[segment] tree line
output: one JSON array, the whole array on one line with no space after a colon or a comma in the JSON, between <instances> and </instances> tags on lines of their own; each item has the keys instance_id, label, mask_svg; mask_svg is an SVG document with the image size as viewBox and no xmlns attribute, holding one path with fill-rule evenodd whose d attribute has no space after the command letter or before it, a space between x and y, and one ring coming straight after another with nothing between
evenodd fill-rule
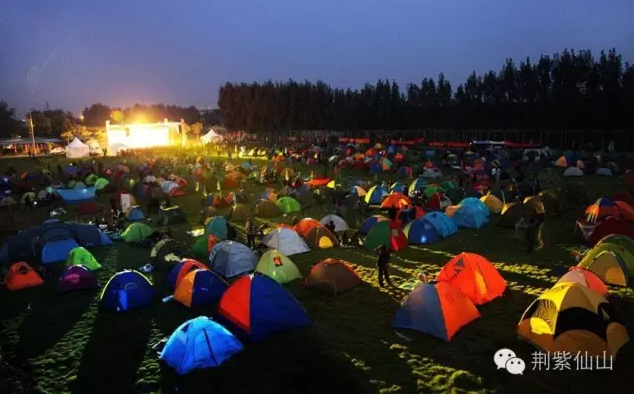
<instances>
[{"instance_id":1,"label":"tree line","mask_svg":"<svg viewBox=\"0 0 634 394\"><path fill-rule=\"evenodd\" d=\"M172 121L179 121L184 118L186 124L190 126L194 134L199 134L204 126L220 125L222 121L219 110L201 111L194 106L184 107L164 104L146 105L137 104L124 108L113 107L100 103L96 103L84 109L81 116L76 116L69 112L59 109L49 109L47 104L46 110L32 110L26 115L31 117L35 135L39 137L59 137L71 140L73 136L86 137L91 134L88 129L100 129L105 130L105 123L109 120L112 124L142 122L152 123L161 122L166 118ZM17 119L15 111L5 101L0 101L0 137L6 138L20 135L24 136L29 134L28 122Z\"/></svg>"},{"instance_id":2,"label":"tree line","mask_svg":"<svg viewBox=\"0 0 634 394\"><path fill-rule=\"evenodd\" d=\"M346 130L409 130L423 128L482 128L605 129L634 128L634 65L625 63L615 49L601 53L597 59L590 51L567 50L552 56L542 55L535 63L528 58L518 63L508 58L498 72L492 70L480 75L474 72L454 88L441 72L437 79L425 77L420 84L409 83L403 90L396 81L381 80L357 90L334 88L322 81L243 83L227 83L220 88L218 104L227 128L257 132L321 129Z\"/></svg>"}]
</instances>

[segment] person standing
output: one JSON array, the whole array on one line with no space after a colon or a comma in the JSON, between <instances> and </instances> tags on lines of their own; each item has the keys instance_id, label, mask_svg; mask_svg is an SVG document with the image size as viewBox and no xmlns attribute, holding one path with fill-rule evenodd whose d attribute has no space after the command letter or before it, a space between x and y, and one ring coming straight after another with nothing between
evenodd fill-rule
<instances>
[{"instance_id":1,"label":"person standing","mask_svg":"<svg viewBox=\"0 0 634 394\"><path fill-rule=\"evenodd\" d=\"M247 246L252 249L253 249L255 245L255 241L256 229L254 224L251 218L249 217L246 222L245 226L245 230L247 238Z\"/></svg>"},{"instance_id":2,"label":"person standing","mask_svg":"<svg viewBox=\"0 0 634 394\"><path fill-rule=\"evenodd\" d=\"M388 247L381 245L375 249L377 253L377 260L376 264L377 266L379 286L383 288L386 282L388 286L393 286L389 274L388 268L391 255Z\"/></svg>"}]
</instances>

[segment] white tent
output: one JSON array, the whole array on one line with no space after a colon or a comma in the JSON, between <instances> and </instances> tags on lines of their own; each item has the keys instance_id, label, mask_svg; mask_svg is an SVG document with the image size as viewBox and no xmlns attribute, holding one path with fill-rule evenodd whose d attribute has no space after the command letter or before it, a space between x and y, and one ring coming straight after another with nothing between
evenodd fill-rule
<instances>
[{"instance_id":1,"label":"white tent","mask_svg":"<svg viewBox=\"0 0 634 394\"><path fill-rule=\"evenodd\" d=\"M287 256L308 252L310 251L310 249L301 237L293 230L288 228L283 227L281 228L277 228L268 233L264 238L263 241L269 248L275 249Z\"/></svg>"},{"instance_id":2,"label":"white tent","mask_svg":"<svg viewBox=\"0 0 634 394\"><path fill-rule=\"evenodd\" d=\"M222 136L217 133L212 129L210 129L208 133L201 137L201 142L205 144L210 143L216 141L222 140Z\"/></svg>"},{"instance_id":3,"label":"white tent","mask_svg":"<svg viewBox=\"0 0 634 394\"><path fill-rule=\"evenodd\" d=\"M66 158L80 158L89 156L90 150L88 146L80 141L78 138L75 138L70 144L66 146L65 151L66 149Z\"/></svg>"},{"instance_id":4,"label":"white tent","mask_svg":"<svg viewBox=\"0 0 634 394\"><path fill-rule=\"evenodd\" d=\"M563 176L569 177L570 176L582 176L584 175L582 170L576 167L569 167L564 171Z\"/></svg>"}]
</instances>

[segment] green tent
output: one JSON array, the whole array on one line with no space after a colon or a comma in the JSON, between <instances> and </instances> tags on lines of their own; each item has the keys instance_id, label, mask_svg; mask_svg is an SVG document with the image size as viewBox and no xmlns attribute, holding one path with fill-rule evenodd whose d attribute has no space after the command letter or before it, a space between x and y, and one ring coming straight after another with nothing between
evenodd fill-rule
<instances>
[{"instance_id":1,"label":"green tent","mask_svg":"<svg viewBox=\"0 0 634 394\"><path fill-rule=\"evenodd\" d=\"M98 178L97 175L93 174L89 174L85 179L84 182L87 186L94 186Z\"/></svg>"},{"instance_id":2,"label":"green tent","mask_svg":"<svg viewBox=\"0 0 634 394\"><path fill-rule=\"evenodd\" d=\"M76 247L70 251L66 259L66 266L82 265L86 268L92 271L100 269L102 267L99 263L91 253L86 249L82 247Z\"/></svg>"},{"instance_id":3,"label":"green tent","mask_svg":"<svg viewBox=\"0 0 634 394\"><path fill-rule=\"evenodd\" d=\"M454 188L458 188L459 186L457 182L449 180L445 180L447 181L442 182L442 188L446 190L449 189Z\"/></svg>"},{"instance_id":4,"label":"green tent","mask_svg":"<svg viewBox=\"0 0 634 394\"><path fill-rule=\"evenodd\" d=\"M217 216L210 219L206 225L204 234L206 239L207 235L212 235L222 241L227 239L227 220L223 217Z\"/></svg>"},{"instance_id":5,"label":"green tent","mask_svg":"<svg viewBox=\"0 0 634 394\"><path fill-rule=\"evenodd\" d=\"M95 181L94 185L98 191L104 188L110 183L107 179L103 178L99 178Z\"/></svg>"},{"instance_id":6,"label":"green tent","mask_svg":"<svg viewBox=\"0 0 634 394\"><path fill-rule=\"evenodd\" d=\"M206 236L199 236L195 242L192 246L191 251L194 256L201 259L209 259L208 244L208 240Z\"/></svg>"},{"instance_id":7,"label":"green tent","mask_svg":"<svg viewBox=\"0 0 634 394\"><path fill-rule=\"evenodd\" d=\"M430 197L439 192L444 193L444 191L441 187L433 186L427 186L424 190L424 194L428 197Z\"/></svg>"},{"instance_id":8,"label":"green tent","mask_svg":"<svg viewBox=\"0 0 634 394\"><path fill-rule=\"evenodd\" d=\"M76 181L74 180L70 180L67 185L68 188L74 188L74 187L76 183Z\"/></svg>"},{"instance_id":9,"label":"green tent","mask_svg":"<svg viewBox=\"0 0 634 394\"><path fill-rule=\"evenodd\" d=\"M282 197L275 202L276 206L284 213L296 212L301 211L301 206L299 202L293 198L289 197Z\"/></svg>"},{"instance_id":10,"label":"green tent","mask_svg":"<svg viewBox=\"0 0 634 394\"><path fill-rule=\"evenodd\" d=\"M374 225L366 237L363 245L370 251L374 251L379 245L384 245L392 251L396 251L408 246L407 239L400 228L393 228L391 225L391 221L387 220L378 222Z\"/></svg>"},{"instance_id":11,"label":"green tent","mask_svg":"<svg viewBox=\"0 0 634 394\"><path fill-rule=\"evenodd\" d=\"M608 243L616 245L621 247L629 252L634 255L634 240L627 236L623 235L615 234L611 234L601 239L597 244L595 248L600 245Z\"/></svg>"},{"instance_id":12,"label":"green tent","mask_svg":"<svg viewBox=\"0 0 634 394\"><path fill-rule=\"evenodd\" d=\"M143 240L153 233L153 231L150 227L143 223L133 223L127 227L125 231L121 235L122 239L126 242L130 243L131 242L139 242Z\"/></svg>"},{"instance_id":13,"label":"green tent","mask_svg":"<svg viewBox=\"0 0 634 394\"><path fill-rule=\"evenodd\" d=\"M604 252L610 252L621 259L628 269L629 276L634 274L634 256L626 247L612 243L599 243L598 245L584 254L582 259L577 266L590 269L589 268L597 257ZM630 242L634 243L631 239Z\"/></svg>"},{"instance_id":14,"label":"green tent","mask_svg":"<svg viewBox=\"0 0 634 394\"><path fill-rule=\"evenodd\" d=\"M301 275L297 267L287 256L276 250L270 250L263 254L258 263L255 269L255 271L266 275L273 279L278 283L282 284L290 282L296 279L301 279Z\"/></svg>"},{"instance_id":15,"label":"green tent","mask_svg":"<svg viewBox=\"0 0 634 394\"><path fill-rule=\"evenodd\" d=\"M446 190L445 194L448 199L453 203L451 204L456 204L464 199L466 195L464 190L461 188L457 187L453 187Z\"/></svg>"}]
</instances>

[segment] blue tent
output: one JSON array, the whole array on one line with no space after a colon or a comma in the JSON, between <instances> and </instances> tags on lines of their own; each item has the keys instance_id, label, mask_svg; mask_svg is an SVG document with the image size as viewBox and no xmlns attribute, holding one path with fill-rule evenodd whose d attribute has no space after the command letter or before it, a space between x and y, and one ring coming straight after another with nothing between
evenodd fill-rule
<instances>
[{"instance_id":1,"label":"blue tent","mask_svg":"<svg viewBox=\"0 0 634 394\"><path fill-rule=\"evenodd\" d=\"M405 193L406 187L406 185L399 181L397 181L390 187L391 193L401 193L401 194ZM407 168L405 167L400 167L403 168Z\"/></svg>"},{"instance_id":2,"label":"blue tent","mask_svg":"<svg viewBox=\"0 0 634 394\"><path fill-rule=\"evenodd\" d=\"M383 197L389 194L384 188L379 186L376 186L368 190L368 194L366 194L365 199L366 203L370 204L371 205L378 205L382 203Z\"/></svg>"},{"instance_id":3,"label":"blue tent","mask_svg":"<svg viewBox=\"0 0 634 394\"><path fill-rule=\"evenodd\" d=\"M100 300L101 306L106 309L117 311L117 312L150 305L154 297L154 290L150 281L142 274L137 271L131 270L125 270L115 274L104 287Z\"/></svg>"},{"instance_id":4,"label":"blue tent","mask_svg":"<svg viewBox=\"0 0 634 394\"><path fill-rule=\"evenodd\" d=\"M424 217L427 221L431 223L439 234L444 238L458 231L456 224L448 216L441 212L428 212Z\"/></svg>"},{"instance_id":5,"label":"blue tent","mask_svg":"<svg viewBox=\"0 0 634 394\"><path fill-rule=\"evenodd\" d=\"M91 201L95 200L95 193L96 189L93 185L93 187L89 187L77 189L57 189L56 191L62 198L66 204L77 204L82 202Z\"/></svg>"},{"instance_id":6,"label":"blue tent","mask_svg":"<svg viewBox=\"0 0 634 394\"><path fill-rule=\"evenodd\" d=\"M403 230L408 239L409 244L428 244L436 242L441 238L440 235L432 224L424 218L420 218L411 222L407 224Z\"/></svg>"},{"instance_id":7,"label":"blue tent","mask_svg":"<svg viewBox=\"0 0 634 394\"><path fill-rule=\"evenodd\" d=\"M409 173L410 167L406 166L400 166L397 171L397 175L401 177L405 177L409 175Z\"/></svg>"},{"instance_id":8,"label":"blue tent","mask_svg":"<svg viewBox=\"0 0 634 394\"><path fill-rule=\"evenodd\" d=\"M408 189L410 194L417 190L422 191L426 188L428 184L425 179L421 178L416 178L410 185Z\"/></svg>"},{"instance_id":9,"label":"blue tent","mask_svg":"<svg viewBox=\"0 0 634 394\"><path fill-rule=\"evenodd\" d=\"M234 335L221 325L205 316L201 316L185 322L175 330L168 340L160 355L160 359L164 361L180 375L199 369L214 367L218 366L235 354L243 350L243 346Z\"/></svg>"},{"instance_id":10,"label":"blue tent","mask_svg":"<svg viewBox=\"0 0 634 394\"><path fill-rule=\"evenodd\" d=\"M230 278L250 272L254 270L257 263L258 259L255 253L245 245L234 241L222 241L213 246L209 256L210 266L212 270L225 277Z\"/></svg>"},{"instance_id":11,"label":"blue tent","mask_svg":"<svg viewBox=\"0 0 634 394\"><path fill-rule=\"evenodd\" d=\"M59 241L67 239L74 239L79 246L90 248L102 246L112 245L112 241L96 226L87 224L71 223L65 223L58 221L44 223L36 227L30 228L8 238L0 251L0 262L8 263L22 260L37 259L41 258L42 249L48 242Z\"/></svg>"},{"instance_id":12,"label":"blue tent","mask_svg":"<svg viewBox=\"0 0 634 394\"><path fill-rule=\"evenodd\" d=\"M40 260L42 264L47 264L65 261L70 251L79 246L79 244L72 238L68 238L55 241L51 241L44 244L41 249L40 256Z\"/></svg>"},{"instance_id":13,"label":"blue tent","mask_svg":"<svg viewBox=\"0 0 634 394\"><path fill-rule=\"evenodd\" d=\"M374 226L374 225L380 221L386 220L388 219L381 215L373 215L366 219L361 226L359 230L360 233L364 234L368 234L370 231Z\"/></svg>"},{"instance_id":14,"label":"blue tent","mask_svg":"<svg viewBox=\"0 0 634 394\"><path fill-rule=\"evenodd\" d=\"M222 297L218 305L219 319L228 327L235 329L234 333L252 341L258 341L275 334L310 325L311 321L304 308L292 295L273 279L265 275L253 274L243 276L231 285Z\"/></svg>"},{"instance_id":15,"label":"blue tent","mask_svg":"<svg viewBox=\"0 0 634 394\"><path fill-rule=\"evenodd\" d=\"M127 214L126 217L128 221L138 221L146 219L142 211L139 207L135 207L130 209Z\"/></svg>"},{"instance_id":16,"label":"blue tent","mask_svg":"<svg viewBox=\"0 0 634 394\"><path fill-rule=\"evenodd\" d=\"M487 207L486 204L479 199L474 197L467 197L462 200L459 204L460 205L470 205L477 209L478 210L483 211L488 217L490 214L490 212Z\"/></svg>"},{"instance_id":17,"label":"blue tent","mask_svg":"<svg viewBox=\"0 0 634 394\"><path fill-rule=\"evenodd\" d=\"M489 222L488 209L486 214L480 209L473 204L467 204L465 205L461 205L455 212L452 218L455 223L457 227L476 228L476 229L480 228Z\"/></svg>"},{"instance_id":18,"label":"blue tent","mask_svg":"<svg viewBox=\"0 0 634 394\"><path fill-rule=\"evenodd\" d=\"M191 308L194 308L208 304L217 302L229 286L228 283L217 274L207 269L197 269L185 275L178 284L174 292L174 299Z\"/></svg>"}]
</instances>

